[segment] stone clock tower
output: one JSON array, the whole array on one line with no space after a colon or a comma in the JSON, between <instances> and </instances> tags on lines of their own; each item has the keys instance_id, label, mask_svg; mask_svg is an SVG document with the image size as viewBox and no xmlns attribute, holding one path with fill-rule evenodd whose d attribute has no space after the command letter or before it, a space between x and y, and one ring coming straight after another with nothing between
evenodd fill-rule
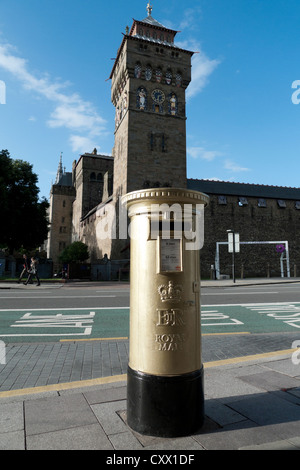
<instances>
[{"instance_id":1,"label":"stone clock tower","mask_svg":"<svg viewBox=\"0 0 300 470\"><path fill-rule=\"evenodd\" d=\"M116 202L118 197L134 190L157 187L169 187L186 188L186 121L185 92L191 80L191 62L192 52L177 47L174 42L177 32L165 27L152 17L152 7L148 4L148 16L142 21L134 20L131 29L127 28L117 55L111 74L112 85L111 89L112 101L115 107L115 142L113 151L114 163L114 197Z\"/></svg>"}]
</instances>

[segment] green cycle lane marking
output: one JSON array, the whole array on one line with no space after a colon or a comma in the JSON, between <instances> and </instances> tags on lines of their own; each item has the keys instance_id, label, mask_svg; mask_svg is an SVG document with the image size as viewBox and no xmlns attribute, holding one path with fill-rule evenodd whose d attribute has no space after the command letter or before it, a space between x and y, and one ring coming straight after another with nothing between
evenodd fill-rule
<instances>
[{"instance_id":1,"label":"green cycle lane marking","mask_svg":"<svg viewBox=\"0 0 300 470\"><path fill-rule=\"evenodd\" d=\"M129 308L80 308L78 309L44 309L10 310L0 311L0 338L7 342L46 341L56 341L63 338L88 339L96 336L105 338L120 337L118 336L128 337L129 331Z\"/></svg>"},{"instance_id":2,"label":"green cycle lane marking","mask_svg":"<svg viewBox=\"0 0 300 470\"><path fill-rule=\"evenodd\" d=\"M0 310L0 338L7 342L46 341L69 340L108 339L123 339L129 337L129 308L113 308L105 308L51 309ZM276 303L272 304L245 304L223 305L207 305L201 307L201 325L203 334L261 333L284 332L291 332L300 327L300 303Z\"/></svg>"},{"instance_id":3,"label":"green cycle lane marking","mask_svg":"<svg viewBox=\"0 0 300 470\"><path fill-rule=\"evenodd\" d=\"M300 303L274 303L270 304L249 304L202 306L202 319L201 321L203 333L214 333L217 326L222 327L223 332L231 333L246 330L252 334L257 333L291 332L300 327Z\"/></svg>"}]
</instances>

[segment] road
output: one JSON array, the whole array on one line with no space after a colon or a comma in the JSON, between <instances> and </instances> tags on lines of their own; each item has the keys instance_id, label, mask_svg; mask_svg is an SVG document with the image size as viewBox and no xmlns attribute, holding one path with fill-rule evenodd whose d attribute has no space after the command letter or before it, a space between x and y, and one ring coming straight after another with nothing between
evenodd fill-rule
<instances>
[{"instance_id":1,"label":"road","mask_svg":"<svg viewBox=\"0 0 300 470\"><path fill-rule=\"evenodd\" d=\"M129 286L125 284L75 284L45 286L41 288L34 286L0 290L0 338L6 342L57 341L71 339L127 338L129 334ZM202 333L208 335L215 334L250 334L297 333L300 327L300 283L269 285L221 287L202 287L201 293L202 313Z\"/></svg>"},{"instance_id":2,"label":"road","mask_svg":"<svg viewBox=\"0 0 300 470\"><path fill-rule=\"evenodd\" d=\"M300 283L288 283L284 284L274 284L245 286L202 288L201 297L202 305L217 304L234 304L257 303L293 302L300 302Z\"/></svg>"},{"instance_id":3,"label":"road","mask_svg":"<svg viewBox=\"0 0 300 470\"><path fill-rule=\"evenodd\" d=\"M126 284L97 284L93 285L81 283L77 284L72 284L60 285L50 284L41 288L34 286L29 286L19 289L0 289L0 309L57 308L74 308L121 307L129 307L129 286ZM253 303L300 302L300 283L284 284L224 287L202 287L201 292L201 301L202 305L211 305L238 304Z\"/></svg>"}]
</instances>

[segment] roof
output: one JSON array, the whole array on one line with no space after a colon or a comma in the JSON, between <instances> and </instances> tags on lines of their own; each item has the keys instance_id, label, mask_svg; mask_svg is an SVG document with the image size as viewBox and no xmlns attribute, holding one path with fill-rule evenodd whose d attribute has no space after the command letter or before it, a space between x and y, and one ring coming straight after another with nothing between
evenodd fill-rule
<instances>
[{"instance_id":1,"label":"roof","mask_svg":"<svg viewBox=\"0 0 300 470\"><path fill-rule=\"evenodd\" d=\"M150 15L143 20L140 22L144 23L151 24L149 25L160 27L158 28L169 29L167 28L156 20Z\"/></svg>"},{"instance_id":2,"label":"roof","mask_svg":"<svg viewBox=\"0 0 300 470\"><path fill-rule=\"evenodd\" d=\"M187 179L187 185L188 189L199 191L207 194L224 195L230 195L242 197L246 197L269 198L281 200L285 199L294 200L300 200L300 188L287 187L252 184L231 182L209 180Z\"/></svg>"},{"instance_id":3,"label":"roof","mask_svg":"<svg viewBox=\"0 0 300 470\"><path fill-rule=\"evenodd\" d=\"M178 32L178 31L166 27L160 23L151 16L149 16L143 20L137 20L133 19L133 24L129 33L131 36L134 29L134 27L138 24L146 24L165 31L170 33L174 33L174 37Z\"/></svg>"},{"instance_id":4,"label":"roof","mask_svg":"<svg viewBox=\"0 0 300 470\"><path fill-rule=\"evenodd\" d=\"M55 183L55 185L60 186L73 186L72 179L72 173L70 172L65 173L61 174L59 178Z\"/></svg>"},{"instance_id":5,"label":"roof","mask_svg":"<svg viewBox=\"0 0 300 470\"><path fill-rule=\"evenodd\" d=\"M179 31L174 30L167 28L156 20L149 14L143 21L133 19L133 23L130 30L128 34L123 34L123 39L121 44L118 50L112 70L109 78L111 79L113 75L114 71L120 55L125 43L129 39L146 41L156 43L169 48L171 47L178 50L188 53L192 55L195 53L192 51L188 51L179 47L174 44L173 40ZM138 34L133 34L135 27L140 24L145 24L150 26L156 29L156 28L172 34L172 42L163 41L158 38L156 40L152 37L143 36Z\"/></svg>"},{"instance_id":6,"label":"roof","mask_svg":"<svg viewBox=\"0 0 300 470\"><path fill-rule=\"evenodd\" d=\"M82 158L86 157L90 157L93 159L111 160L112 162L114 159L114 157L107 155L98 154L90 153L85 153L81 155L80 156L78 160L75 165L76 168Z\"/></svg>"}]
</instances>

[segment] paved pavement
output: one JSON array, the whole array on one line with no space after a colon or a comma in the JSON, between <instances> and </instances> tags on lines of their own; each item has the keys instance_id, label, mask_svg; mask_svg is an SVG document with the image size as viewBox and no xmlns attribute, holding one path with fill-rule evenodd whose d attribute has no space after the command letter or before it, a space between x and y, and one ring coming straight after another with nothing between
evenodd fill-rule
<instances>
[{"instance_id":1,"label":"paved pavement","mask_svg":"<svg viewBox=\"0 0 300 470\"><path fill-rule=\"evenodd\" d=\"M191 436L172 439L143 436L131 430L126 423L126 376L122 375L88 382L81 386L77 383L54 385L43 390L36 389L20 391L4 395L0 398L0 449L29 450L81 450L102 449L107 459L123 450L132 451L131 455L147 460L160 453L174 455L177 450L183 455L194 455L195 462L199 461L198 450L238 449L257 450L263 449L274 450L300 450L300 382L299 365L292 363L292 353L282 353L277 356L249 358L248 360L205 364L205 422L203 428ZM137 451L150 451L144 454Z\"/></svg>"},{"instance_id":2,"label":"paved pavement","mask_svg":"<svg viewBox=\"0 0 300 470\"><path fill-rule=\"evenodd\" d=\"M204 336L202 342L205 384L205 422L203 428L193 435L174 439L158 438L140 435L130 429L126 423L126 373L128 358L128 341L105 341L22 344L11 344L7 346L6 365L0 365L0 450L81 449L102 449L104 459L123 455L122 450L133 451L127 455L140 459L135 466L142 465L143 460L155 465L155 455L160 454L194 456L190 463L200 463L199 450L236 449L300 450L300 350L294 348L300 344L300 333L296 333L248 335L243 336Z\"/></svg>"},{"instance_id":3,"label":"paved pavement","mask_svg":"<svg viewBox=\"0 0 300 470\"><path fill-rule=\"evenodd\" d=\"M271 278L258 278L236 279L234 283L232 279L210 280L201 280L201 287L234 287L254 285L279 284L286 283L300 283L300 277L292 277L288 278L286 277L282 278L275 277ZM67 283L62 283L58 281L50 282L46 281L41 281L40 290L44 287L51 287L56 288L67 285L82 285L86 286L89 285L94 286L96 285L115 286L119 284L116 282L109 282L105 283L101 282L77 281L67 281ZM0 281L0 289L23 289L27 290L30 289L37 288L36 283L30 284L26 286L22 283L18 284L17 282L9 281ZM124 286L129 284L123 281L120 285Z\"/></svg>"}]
</instances>

